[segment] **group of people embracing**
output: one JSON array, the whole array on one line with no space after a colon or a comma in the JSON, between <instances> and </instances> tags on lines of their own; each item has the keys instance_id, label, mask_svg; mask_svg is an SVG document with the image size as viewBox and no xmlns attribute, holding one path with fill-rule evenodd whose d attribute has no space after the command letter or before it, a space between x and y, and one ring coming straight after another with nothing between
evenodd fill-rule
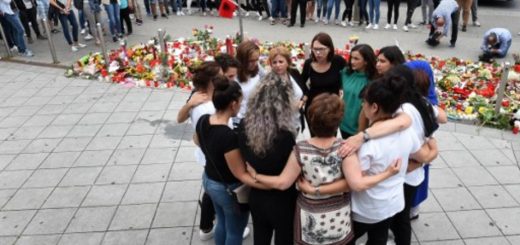
<instances>
[{"instance_id":1,"label":"group of people embracing","mask_svg":"<svg viewBox=\"0 0 520 245\"><path fill-rule=\"evenodd\" d=\"M383 47L377 55L369 45L360 44L353 47L348 61L335 54L331 37L325 33L318 33L312 40L310 57L305 62L301 73L292 67L290 53L285 47L274 47L269 51L269 72L259 66L260 49L253 41L244 41L238 46L236 57L221 53L214 61L202 63L193 77L195 91L178 113L178 121L183 122L189 118L195 131L194 140L199 147L196 153L198 161L204 164L203 185L205 191L201 203L200 239L209 239L213 234L217 245L241 245L250 213L253 221L254 244L351 244L364 235L368 236L366 244L386 244L391 230L396 244L411 244L411 219L417 216L412 209L426 198L428 165L437 156L438 150L433 135L439 124L446 122L446 114L437 107L432 68L424 61L407 61L397 46ZM247 208L238 203L233 196L232 190L243 184L251 187ZM308 126L311 137L297 142L299 134Z\"/></svg>"}]
</instances>

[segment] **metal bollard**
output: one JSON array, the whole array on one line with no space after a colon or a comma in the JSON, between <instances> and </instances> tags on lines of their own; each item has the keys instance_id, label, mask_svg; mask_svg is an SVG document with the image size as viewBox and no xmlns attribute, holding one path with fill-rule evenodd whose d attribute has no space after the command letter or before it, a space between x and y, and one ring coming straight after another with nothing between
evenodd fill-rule
<instances>
[{"instance_id":1,"label":"metal bollard","mask_svg":"<svg viewBox=\"0 0 520 245\"><path fill-rule=\"evenodd\" d=\"M495 113L498 114L500 110L505 91L505 90L507 83L509 71L511 67L511 66L510 62L505 62L503 66L502 73L502 78L498 87L497 98L495 104Z\"/></svg>"},{"instance_id":2,"label":"metal bollard","mask_svg":"<svg viewBox=\"0 0 520 245\"><path fill-rule=\"evenodd\" d=\"M99 37L103 56L105 61L105 68L108 68L109 64L109 59L107 51L106 44L104 39L102 27L101 23L98 22L96 25L97 32Z\"/></svg>"},{"instance_id":3,"label":"metal bollard","mask_svg":"<svg viewBox=\"0 0 520 245\"><path fill-rule=\"evenodd\" d=\"M160 27L158 30L158 35L159 49L160 47L159 52L167 52L166 46L164 38L165 34L165 30L164 32Z\"/></svg>"},{"instance_id":4,"label":"metal bollard","mask_svg":"<svg viewBox=\"0 0 520 245\"><path fill-rule=\"evenodd\" d=\"M7 41L7 37L6 36L2 25L0 25L0 34L2 35L3 39L6 49L8 57L12 57L12 53L10 49Z\"/></svg>"},{"instance_id":5,"label":"metal bollard","mask_svg":"<svg viewBox=\"0 0 520 245\"><path fill-rule=\"evenodd\" d=\"M55 46L51 33L50 27L47 19L43 17L42 21L46 32L47 33L49 46L54 64L58 64L59 63L56 52Z\"/></svg>"}]
</instances>

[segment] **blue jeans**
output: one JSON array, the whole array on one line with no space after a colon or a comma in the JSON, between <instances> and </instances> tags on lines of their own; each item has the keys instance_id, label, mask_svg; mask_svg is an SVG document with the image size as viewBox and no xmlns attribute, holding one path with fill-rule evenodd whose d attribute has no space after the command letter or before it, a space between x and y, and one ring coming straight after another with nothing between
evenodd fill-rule
<instances>
[{"instance_id":1,"label":"blue jeans","mask_svg":"<svg viewBox=\"0 0 520 245\"><path fill-rule=\"evenodd\" d=\"M339 15L340 7L340 0L328 0L327 5L327 21L328 19L329 21L332 14L332 10L334 4L335 12L335 20L337 20Z\"/></svg>"},{"instance_id":2,"label":"blue jeans","mask_svg":"<svg viewBox=\"0 0 520 245\"><path fill-rule=\"evenodd\" d=\"M369 6L369 15L370 19L369 23L376 24L380 23L379 22L380 16L380 1L382 0L368 0Z\"/></svg>"},{"instance_id":3,"label":"blue jeans","mask_svg":"<svg viewBox=\"0 0 520 245\"><path fill-rule=\"evenodd\" d=\"M109 22L110 30L112 36L115 36L122 33L120 22L120 9L119 4L104 4L105 11L106 11L109 18Z\"/></svg>"},{"instance_id":4,"label":"blue jeans","mask_svg":"<svg viewBox=\"0 0 520 245\"><path fill-rule=\"evenodd\" d=\"M79 23L80 28L83 29L85 28L85 19L84 12L81 8L81 10L78 9L78 13Z\"/></svg>"},{"instance_id":5,"label":"blue jeans","mask_svg":"<svg viewBox=\"0 0 520 245\"><path fill-rule=\"evenodd\" d=\"M283 18L287 18L287 13L285 0L271 0L272 6L272 12L271 16L274 18L282 17Z\"/></svg>"},{"instance_id":6,"label":"blue jeans","mask_svg":"<svg viewBox=\"0 0 520 245\"><path fill-rule=\"evenodd\" d=\"M361 23L362 25L363 21L370 22L369 19L367 9L367 1L369 0L359 0L358 5L359 3L359 8L360 14L359 18L360 20L360 25Z\"/></svg>"},{"instance_id":7,"label":"blue jeans","mask_svg":"<svg viewBox=\"0 0 520 245\"><path fill-rule=\"evenodd\" d=\"M214 206L217 218L217 224L215 230L215 245L238 245L242 244L242 236L248 221L249 215L249 211L241 211L238 205L234 199L228 192L226 187L223 183L210 179L204 172L203 177L203 186L206 192L210 197ZM227 184L232 189L237 187L242 183L237 183L233 184Z\"/></svg>"},{"instance_id":8,"label":"blue jeans","mask_svg":"<svg viewBox=\"0 0 520 245\"><path fill-rule=\"evenodd\" d=\"M12 38L12 42L17 46L18 50L20 53L24 53L26 50L26 46L24 38L24 30L18 15L18 12L13 12L16 13L12 15L6 14L4 14L1 18L3 19L4 27L7 27L5 31L7 36L8 34ZM4 39L8 40L8 36Z\"/></svg>"},{"instance_id":9,"label":"blue jeans","mask_svg":"<svg viewBox=\"0 0 520 245\"><path fill-rule=\"evenodd\" d=\"M182 1L180 0L170 0L169 2L172 9L172 11L177 12L177 11L181 11L182 9Z\"/></svg>"},{"instance_id":10,"label":"blue jeans","mask_svg":"<svg viewBox=\"0 0 520 245\"><path fill-rule=\"evenodd\" d=\"M79 34L77 21L73 11L70 11L70 14L66 15L61 13L58 16L60 22L62 26L63 31L65 38L69 45L73 45L73 40L75 44L76 43L78 42L78 36ZM71 39L69 28L69 21L72 27L72 32L73 36Z\"/></svg>"},{"instance_id":11,"label":"blue jeans","mask_svg":"<svg viewBox=\"0 0 520 245\"><path fill-rule=\"evenodd\" d=\"M320 19L323 13L323 17L325 17L327 12L326 7L327 9L327 0L316 0L317 4L317 15L318 19Z\"/></svg>"}]
</instances>

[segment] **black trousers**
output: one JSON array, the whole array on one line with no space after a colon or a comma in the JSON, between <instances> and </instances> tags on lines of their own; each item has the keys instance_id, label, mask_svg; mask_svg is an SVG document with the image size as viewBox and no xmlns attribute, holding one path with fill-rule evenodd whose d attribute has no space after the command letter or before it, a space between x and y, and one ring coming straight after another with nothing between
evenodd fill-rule
<instances>
[{"instance_id":1,"label":"black trousers","mask_svg":"<svg viewBox=\"0 0 520 245\"><path fill-rule=\"evenodd\" d=\"M290 23L292 25L294 25L296 21L296 12L299 5L300 15L300 24L303 25L305 24L306 14L306 6L307 0L292 0L291 3Z\"/></svg>"},{"instance_id":2,"label":"black trousers","mask_svg":"<svg viewBox=\"0 0 520 245\"><path fill-rule=\"evenodd\" d=\"M296 192L290 193L285 191L274 195L262 194L258 195L254 192L258 190L252 189L250 194L249 205L253 223L254 245L270 245L274 230L275 236L274 241L276 245L285 245L294 243L294 216L296 204Z\"/></svg>"},{"instance_id":3,"label":"black trousers","mask_svg":"<svg viewBox=\"0 0 520 245\"><path fill-rule=\"evenodd\" d=\"M420 1L416 0L407 0L407 13L406 18L405 25L411 24L411 20L414 12L416 8L416 7L420 5Z\"/></svg>"},{"instance_id":4,"label":"black trousers","mask_svg":"<svg viewBox=\"0 0 520 245\"><path fill-rule=\"evenodd\" d=\"M397 24L397 23L399 16L399 12L400 0L388 0L387 3L388 3L387 18L387 23L389 24L391 23L392 15L392 9L394 12L394 20L393 24Z\"/></svg>"},{"instance_id":5,"label":"black trousers","mask_svg":"<svg viewBox=\"0 0 520 245\"><path fill-rule=\"evenodd\" d=\"M455 44L457 40L458 34L458 24L460 16L460 10L457 10L451 14L451 25L452 23L451 38L450 43L453 44ZM430 32L429 36L431 37L434 34L435 30L434 26L432 25L431 24Z\"/></svg>"},{"instance_id":6,"label":"black trousers","mask_svg":"<svg viewBox=\"0 0 520 245\"><path fill-rule=\"evenodd\" d=\"M413 199L417 190L417 187L404 184L403 189L404 187L404 196L405 206L403 210L395 215L394 216L390 228L394 234L396 245L411 245L411 235L412 231L410 221L410 210L412 206Z\"/></svg>"},{"instance_id":7,"label":"black trousers","mask_svg":"<svg viewBox=\"0 0 520 245\"><path fill-rule=\"evenodd\" d=\"M391 224L392 218L389 218L384 220L377 223L372 224L368 224L354 221L353 225L355 236L349 244L350 245L354 245L356 240L362 236L367 232L368 239L365 245L386 245L388 238L388 230Z\"/></svg>"},{"instance_id":8,"label":"black trousers","mask_svg":"<svg viewBox=\"0 0 520 245\"><path fill-rule=\"evenodd\" d=\"M270 17L270 13L268 5L267 0L253 0L253 5L256 9L260 15L262 15L264 10L266 12L268 17Z\"/></svg>"},{"instance_id":9,"label":"black trousers","mask_svg":"<svg viewBox=\"0 0 520 245\"><path fill-rule=\"evenodd\" d=\"M28 38L31 38L31 32L29 24L30 22L33 29L37 36L41 36L41 35L38 24L37 17L37 13L36 6L34 6L30 9L28 9L19 11L20 15L20 19L23 26L25 30L25 32Z\"/></svg>"},{"instance_id":10,"label":"black trousers","mask_svg":"<svg viewBox=\"0 0 520 245\"><path fill-rule=\"evenodd\" d=\"M130 16L130 9L127 7L128 8L120 9L120 21L121 29L122 33L126 33L125 32L123 21L126 23L127 29L127 34L132 34L133 31Z\"/></svg>"},{"instance_id":11,"label":"black trousers","mask_svg":"<svg viewBox=\"0 0 520 245\"><path fill-rule=\"evenodd\" d=\"M345 5L346 7L343 13L342 17L342 21L346 21L345 20L348 16L348 21L349 23L352 19L352 15L354 0L344 0Z\"/></svg>"},{"instance_id":12,"label":"black trousers","mask_svg":"<svg viewBox=\"0 0 520 245\"><path fill-rule=\"evenodd\" d=\"M204 192L200 203L201 209L200 225L199 226L200 230L206 231L210 231L213 228L214 224L213 224L215 217L215 212L212 200L208 194Z\"/></svg>"}]
</instances>

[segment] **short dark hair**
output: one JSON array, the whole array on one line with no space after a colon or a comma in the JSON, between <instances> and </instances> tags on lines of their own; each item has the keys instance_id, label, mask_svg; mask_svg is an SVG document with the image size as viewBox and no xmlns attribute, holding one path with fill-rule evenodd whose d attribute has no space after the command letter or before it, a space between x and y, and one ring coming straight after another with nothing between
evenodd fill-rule
<instances>
[{"instance_id":1,"label":"short dark hair","mask_svg":"<svg viewBox=\"0 0 520 245\"><path fill-rule=\"evenodd\" d=\"M393 65L403 64L405 62L405 58L400 48L394 45L395 46L387 46L381 49L378 55L383 54L386 59Z\"/></svg>"},{"instance_id":2,"label":"short dark hair","mask_svg":"<svg viewBox=\"0 0 520 245\"><path fill-rule=\"evenodd\" d=\"M229 68L236 68L238 69L240 65L237 59L230 55L226 53L221 53L215 57L215 62L217 62L220 66L222 69L224 73L228 71Z\"/></svg>"},{"instance_id":3,"label":"short dark hair","mask_svg":"<svg viewBox=\"0 0 520 245\"><path fill-rule=\"evenodd\" d=\"M222 111L226 110L231 103L235 101L238 101L242 94L241 88L239 84L234 81L229 81L225 76L221 75L217 75L213 80L214 90L212 100L214 106L217 111Z\"/></svg>"},{"instance_id":4,"label":"short dark hair","mask_svg":"<svg viewBox=\"0 0 520 245\"><path fill-rule=\"evenodd\" d=\"M329 48L329 52L327 56L327 61L331 62L333 58L335 53L335 50L332 39L329 34L322 32L320 32L313 37L311 44L311 54L310 56L313 61L317 60L316 59L312 51L313 46L315 41L317 41L325 46Z\"/></svg>"},{"instance_id":5,"label":"short dark hair","mask_svg":"<svg viewBox=\"0 0 520 245\"><path fill-rule=\"evenodd\" d=\"M210 83L214 77L218 75L221 69L220 65L218 63L211 61L207 61L198 66L195 71L192 82L196 90L201 91L206 91Z\"/></svg>"},{"instance_id":6,"label":"short dark hair","mask_svg":"<svg viewBox=\"0 0 520 245\"><path fill-rule=\"evenodd\" d=\"M368 85L364 91L364 100L370 104L377 104L380 109L386 114L392 114L398 109L402 102L401 98L406 82L404 77L391 74L391 75L384 74L386 75L382 77L377 79Z\"/></svg>"},{"instance_id":7,"label":"short dark hair","mask_svg":"<svg viewBox=\"0 0 520 245\"><path fill-rule=\"evenodd\" d=\"M415 86L420 94L425 97L428 95L429 91L430 84L430 80L427 73L425 71L418 69L414 69L413 72L415 82Z\"/></svg>"},{"instance_id":8,"label":"short dark hair","mask_svg":"<svg viewBox=\"0 0 520 245\"><path fill-rule=\"evenodd\" d=\"M312 133L318 137L329 137L336 136L340 122L342 121L344 112L344 103L342 99L340 99L338 95L334 94L326 93L322 93L313 99L310 106L307 111L307 115L309 120L309 126Z\"/></svg>"}]
</instances>

